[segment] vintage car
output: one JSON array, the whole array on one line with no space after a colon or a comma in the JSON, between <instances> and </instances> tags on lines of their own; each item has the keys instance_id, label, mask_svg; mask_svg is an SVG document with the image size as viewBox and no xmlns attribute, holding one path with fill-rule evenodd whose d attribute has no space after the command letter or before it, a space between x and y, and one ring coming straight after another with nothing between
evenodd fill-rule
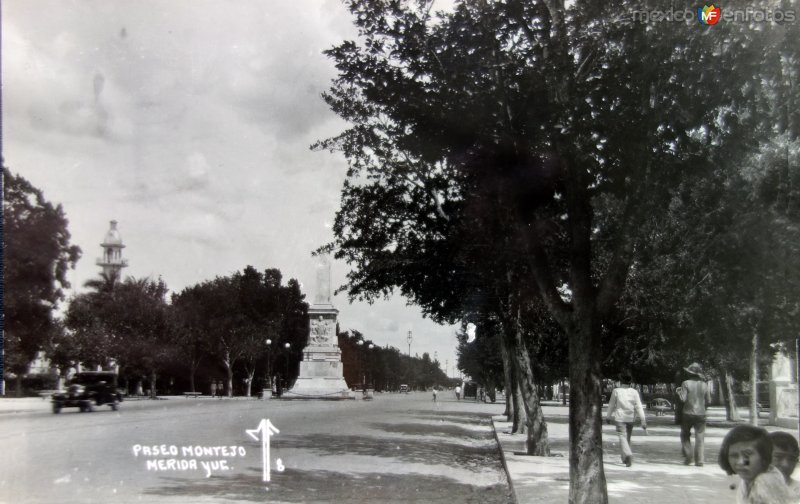
<instances>
[{"instance_id":1,"label":"vintage car","mask_svg":"<svg viewBox=\"0 0 800 504\"><path fill-rule=\"evenodd\" d=\"M81 412L93 412L96 406L109 405L112 410L117 410L119 404L122 400L122 396L117 389L117 375L112 372L81 372L73 376L66 390L58 392L52 395L52 413L60 413L61 409L67 407L79 407Z\"/></svg>"}]
</instances>

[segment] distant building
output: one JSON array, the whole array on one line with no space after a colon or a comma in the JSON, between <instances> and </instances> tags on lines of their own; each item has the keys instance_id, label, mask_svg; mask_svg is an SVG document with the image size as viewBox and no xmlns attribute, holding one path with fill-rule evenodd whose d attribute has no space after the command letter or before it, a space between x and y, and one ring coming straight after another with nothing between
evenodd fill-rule
<instances>
[{"instance_id":1,"label":"distant building","mask_svg":"<svg viewBox=\"0 0 800 504\"><path fill-rule=\"evenodd\" d=\"M128 266L127 260L122 258L122 250L126 246L122 243L122 239L117 227L118 222L115 220L111 220L109 229L105 236L104 242L100 244L103 249L103 255L102 259L97 259L96 264L102 267L102 271L105 276L109 278L115 277L120 278L121 269Z\"/></svg>"},{"instance_id":2,"label":"distant building","mask_svg":"<svg viewBox=\"0 0 800 504\"><path fill-rule=\"evenodd\" d=\"M122 250L125 246L122 241L121 236L117 227L118 222L111 219L109 228L103 241L100 245L103 249L103 257L96 260L96 264L102 268L102 273L109 278L120 278L121 269L128 266L127 260L122 258ZM28 374L47 374L52 372L52 367L50 362L45 353L41 351L29 366Z\"/></svg>"}]
</instances>

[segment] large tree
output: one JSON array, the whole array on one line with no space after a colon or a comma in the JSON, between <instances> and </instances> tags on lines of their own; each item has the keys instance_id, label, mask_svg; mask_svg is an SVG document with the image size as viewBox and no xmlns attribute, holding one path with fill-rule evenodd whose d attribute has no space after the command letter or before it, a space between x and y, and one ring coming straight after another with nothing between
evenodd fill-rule
<instances>
[{"instance_id":1,"label":"large tree","mask_svg":"<svg viewBox=\"0 0 800 504\"><path fill-rule=\"evenodd\" d=\"M232 396L234 373L241 363L245 374L245 392L249 397L258 366L265 364L265 375L275 370L274 362L277 352L281 352L291 364L294 371L308 337L307 304L296 280L291 278L287 285L282 285L282 276L279 270L270 268L261 273L250 265L240 272L188 287L172 297L173 307L178 315L181 352L193 362L198 362L203 354L209 355L223 365L227 376L227 394ZM289 351L284 349L289 342ZM269 347L265 342L270 339Z\"/></svg>"},{"instance_id":2,"label":"large tree","mask_svg":"<svg viewBox=\"0 0 800 504\"><path fill-rule=\"evenodd\" d=\"M119 365L121 374L136 377L137 383L144 377L148 379L151 398L157 396L157 377L168 364L172 363L175 355L175 332L172 311L166 301L167 285L160 279L137 279L129 277L122 281L111 278L104 278L87 283L95 288L71 299L64 322L70 331L67 338L58 342L56 355L70 358L83 364L104 366Z\"/></svg>"},{"instance_id":3,"label":"large tree","mask_svg":"<svg viewBox=\"0 0 800 504\"><path fill-rule=\"evenodd\" d=\"M676 188L756 149L773 117L758 102L770 80L779 76L781 67L761 57L782 43L778 26L729 23L708 29L685 23L632 23L630 13L647 8L642 2L625 1L613 3L545 1L457 2L453 12L433 20L428 2L348 0L360 37L328 51L340 73L326 99L333 110L352 124L344 133L319 145L345 153L350 167L334 229L337 238L330 248L354 266L348 277L348 289L353 298L385 294L396 286L413 301L425 305L424 276L434 264L456 273L445 252L448 234L477 184L496 188L495 208L505 208L508 243L520 246L527 267L509 269L517 280L531 286L568 339L570 369L570 503L607 503L601 439L601 357L604 337L614 333L603 328L619 299L641 235L642 219L665 212ZM417 256L416 271L404 261Z\"/></svg>"},{"instance_id":4,"label":"large tree","mask_svg":"<svg viewBox=\"0 0 800 504\"><path fill-rule=\"evenodd\" d=\"M71 245L67 219L61 205L54 205L46 200L42 192L21 176L12 174L5 166L3 172L3 214L4 292L5 368L17 375L17 393L21 394L21 380L31 362L43 348L55 329L53 315L58 303L64 299L64 290L70 286L67 277L68 270L74 267L82 252L77 246Z\"/></svg>"}]
</instances>

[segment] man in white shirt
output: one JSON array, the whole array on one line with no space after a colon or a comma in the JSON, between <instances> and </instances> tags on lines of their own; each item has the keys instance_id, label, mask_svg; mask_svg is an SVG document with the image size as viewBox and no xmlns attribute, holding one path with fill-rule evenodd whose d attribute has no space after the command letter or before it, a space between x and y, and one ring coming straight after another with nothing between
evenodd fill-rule
<instances>
[{"instance_id":1,"label":"man in white shirt","mask_svg":"<svg viewBox=\"0 0 800 504\"><path fill-rule=\"evenodd\" d=\"M620 386L613 390L608 407L607 420L614 423L619 439L622 460L629 468L632 464L633 455L630 446L630 442L636 413L646 434L646 420L641 400L638 391L631 387L632 377L627 373L620 378Z\"/></svg>"}]
</instances>

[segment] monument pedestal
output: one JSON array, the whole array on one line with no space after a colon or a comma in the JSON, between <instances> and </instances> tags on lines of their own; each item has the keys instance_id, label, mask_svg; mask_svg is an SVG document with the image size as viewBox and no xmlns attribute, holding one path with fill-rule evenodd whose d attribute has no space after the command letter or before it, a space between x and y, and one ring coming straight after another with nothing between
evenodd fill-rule
<instances>
[{"instance_id":1,"label":"monument pedestal","mask_svg":"<svg viewBox=\"0 0 800 504\"><path fill-rule=\"evenodd\" d=\"M773 357L773 361L770 371L769 393L770 411L769 424L786 428L798 428L798 386L793 377L794 373L791 358L778 351Z\"/></svg>"},{"instance_id":2,"label":"monument pedestal","mask_svg":"<svg viewBox=\"0 0 800 504\"><path fill-rule=\"evenodd\" d=\"M300 364L299 375L292 389L284 392L282 398L287 399L355 399L354 394L349 391L343 376L343 365L341 359L341 351L338 346L335 331L338 312L330 303L314 304L309 310L310 335L308 344L303 351L303 359Z\"/></svg>"}]
</instances>

